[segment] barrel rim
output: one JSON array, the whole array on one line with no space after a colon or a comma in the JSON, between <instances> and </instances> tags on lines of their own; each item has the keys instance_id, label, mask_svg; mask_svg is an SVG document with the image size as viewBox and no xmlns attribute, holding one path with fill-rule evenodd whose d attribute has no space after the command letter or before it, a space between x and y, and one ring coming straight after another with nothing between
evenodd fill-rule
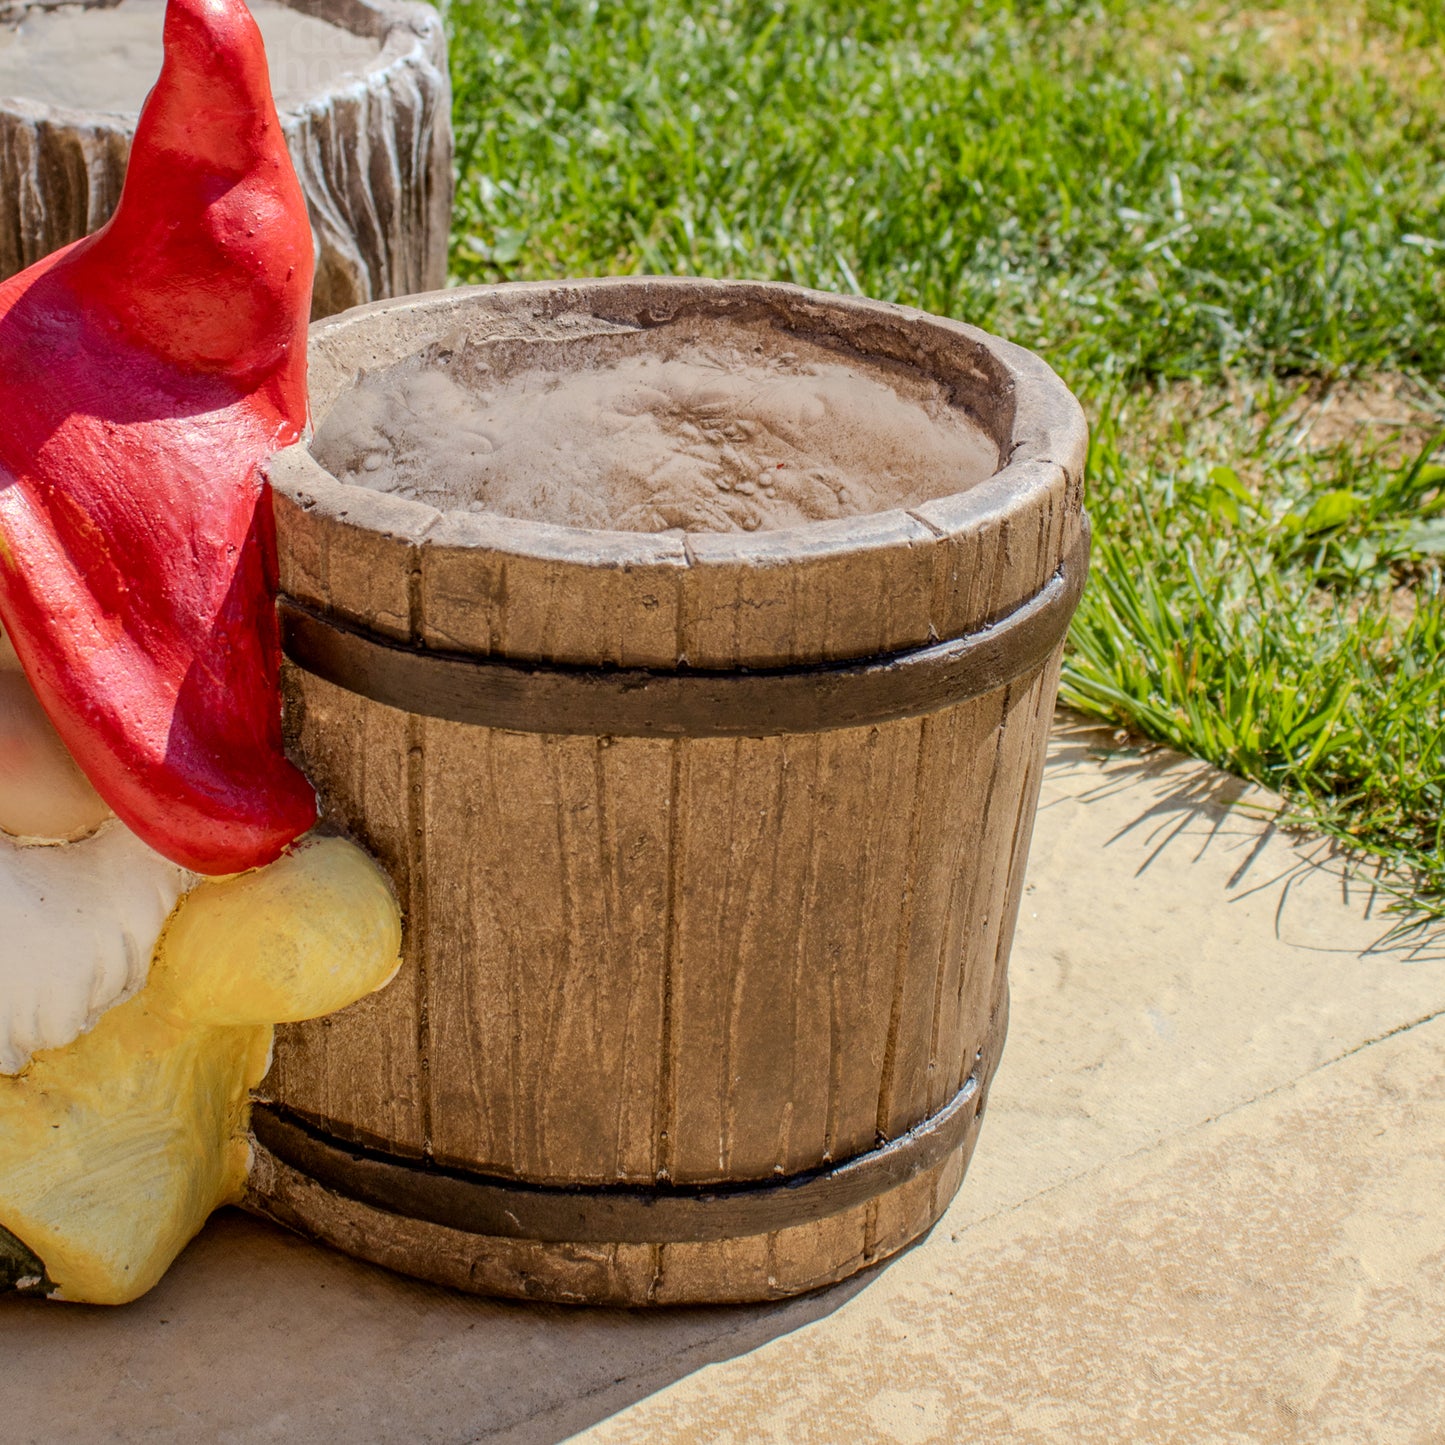
<instances>
[{"instance_id":1,"label":"barrel rim","mask_svg":"<svg viewBox=\"0 0 1445 1445\"><path fill-rule=\"evenodd\" d=\"M494 299L503 315L534 298L582 304L632 294L698 305L762 299L806 314L810 308L880 324L901 334L906 327L988 358L1012 404L1011 435L997 439L1003 465L990 478L960 492L944 494L913 506L748 533L651 533L585 528L486 513L443 512L429 504L342 482L315 461L306 438L277 454L267 468L272 487L302 508L344 511L351 525L420 541L477 547L584 568L675 568L697 562L721 565L769 566L850 555L874 546L921 544L973 532L1027 513L1063 473L1070 492L1080 493L1088 433L1083 411L1061 378L1034 353L972 325L892 303L822 292L786 283L643 276L629 276L557 282L522 282L463 287L368 303L314 324L309 337L313 375L326 368L327 351L359 326L375 333L377 323L392 315L424 318L433 325L397 348L375 354L376 366L392 365L441 338L479 301ZM312 390L314 412L327 410L349 379L328 395Z\"/></svg>"},{"instance_id":2,"label":"barrel rim","mask_svg":"<svg viewBox=\"0 0 1445 1445\"><path fill-rule=\"evenodd\" d=\"M401 643L337 616L281 598L279 606L283 652L292 663L333 686L401 711L451 722L525 732L591 736L712 738L793 735L879 724L941 711L1036 675L1063 640L1087 578L1091 531L1085 516L1078 538L1047 585L1000 620L961 637L875 656L779 667L685 668L619 668L451 652Z\"/></svg>"}]
</instances>

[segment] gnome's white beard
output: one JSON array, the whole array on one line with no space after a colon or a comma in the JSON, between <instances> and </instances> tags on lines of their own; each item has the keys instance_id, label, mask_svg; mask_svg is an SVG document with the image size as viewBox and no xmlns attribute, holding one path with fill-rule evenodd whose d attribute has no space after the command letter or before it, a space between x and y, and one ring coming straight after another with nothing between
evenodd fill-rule
<instances>
[{"instance_id":1,"label":"gnome's white beard","mask_svg":"<svg viewBox=\"0 0 1445 1445\"><path fill-rule=\"evenodd\" d=\"M171 910L196 877L157 854L115 818L75 765L30 688L8 639L0 632L0 1074L20 1073L36 1051L66 1046L96 1023L102 1013L139 991L145 982L154 948Z\"/></svg>"},{"instance_id":2,"label":"gnome's white beard","mask_svg":"<svg viewBox=\"0 0 1445 1445\"><path fill-rule=\"evenodd\" d=\"M155 945L177 900L195 882L194 876L160 856L113 818L88 839L51 846L22 845L0 833L0 1073L18 1074L38 1050L63 1047L93 1026L103 1012L133 995L145 982Z\"/></svg>"}]
</instances>

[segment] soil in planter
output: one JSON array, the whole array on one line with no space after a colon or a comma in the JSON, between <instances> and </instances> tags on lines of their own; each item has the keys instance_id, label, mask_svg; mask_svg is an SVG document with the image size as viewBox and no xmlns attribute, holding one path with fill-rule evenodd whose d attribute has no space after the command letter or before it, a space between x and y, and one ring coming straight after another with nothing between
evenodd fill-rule
<instances>
[{"instance_id":1,"label":"soil in planter","mask_svg":"<svg viewBox=\"0 0 1445 1445\"><path fill-rule=\"evenodd\" d=\"M19 97L92 113L137 114L161 67L165 0L126 0L109 6L0 7L0 96ZM381 52L381 43L270 0L249 0L266 45L276 103L283 112L332 90L348 77L362 75Z\"/></svg>"},{"instance_id":2,"label":"soil in planter","mask_svg":"<svg viewBox=\"0 0 1445 1445\"><path fill-rule=\"evenodd\" d=\"M508 339L435 350L358 381L323 418L311 447L319 462L343 482L411 497L444 510L470 510L581 527L649 532L766 530L907 506L969 488L998 470L997 447L939 383L904 365L862 359L766 324L698 318L640 331L627 329L540 341Z\"/></svg>"}]
</instances>

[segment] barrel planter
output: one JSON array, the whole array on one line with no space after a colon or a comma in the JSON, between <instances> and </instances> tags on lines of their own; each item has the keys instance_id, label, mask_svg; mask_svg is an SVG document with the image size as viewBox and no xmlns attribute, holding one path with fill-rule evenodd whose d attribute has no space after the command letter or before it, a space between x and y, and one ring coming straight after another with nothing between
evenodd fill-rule
<instances>
[{"instance_id":1,"label":"barrel planter","mask_svg":"<svg viewBox=\"0 0 1445 1445\"><path fill-rule=\"evenodd\" d=\"M365 302L440 287L445 281L453 186L450 99L445 32L432 6L401 0L251 0L266 46L282 128L305 195L318 250L313 316L325 316ZM162 7L147 0L12 0L0 6L0 280L102 226L117 205L140 106L161 68Z\"/></svg>"},{"instance_id":2,"label":"barrel planter","mask_svg":"<svg viewBox=\"0 0 1445 1445\"><path fill-rule=\"evenodd\" d=\"M602 530L446 506L337 479L301 444L273 461L290 738L322 796L327 824L363 841L390 869L407 914L406 963L385 991L332 1018L283 1028L255 1110L251 1207L354 1254L420 1277L480 1292L554 1301L639 1305L772 1299L834 1282L908 1245L938 1218L962 1181L1005 1035L1006 972L1066 629L1087 571L1088 530L1080 493L1087 429L1076 402L1051 370L1028 352L968 326L900 308L770 284L634 279L466 289L362 308L312 328L312 389L318 436L358 384L412 386L417 376L461 367L496 379L548 357L594 372L664 354L692 327L756 350L776 345L933 389L982 439L977 471L912 477L903 506L755 530Z\"/></svg>"}]
</instances>

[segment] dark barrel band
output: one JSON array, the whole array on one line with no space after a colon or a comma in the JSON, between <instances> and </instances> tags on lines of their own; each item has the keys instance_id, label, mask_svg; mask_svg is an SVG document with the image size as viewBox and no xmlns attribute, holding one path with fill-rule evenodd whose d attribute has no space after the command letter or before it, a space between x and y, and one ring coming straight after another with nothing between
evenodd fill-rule
<instances>
[{"instance_id":1,"label":"dark barrel band","mask_svg":"<svg viewBox=\"0 0 1445 1445\"><path fill-rule=\"evenodd\" d=\"M772 1232L825 1219L884 1194L944 1161L963 1144L979 1112L980 1076L975 1073L944 1109L886 1145L833 1166L772 1181L700 1187L542 1186L434 1166L343 1142L273 1105L255 1104L251 1118L254 1138L271 1156L332 1192L379 1210L475 1235L552 1243L662 1244L716 1241Z\"/></svg>"},{"instance_id":2,"label":"dark barrel band","mask_svg":"<svg viewBox=\"0 0 1445 1445\"><path fill-rule=\"evenodd\" d=\"M826 664L734 671L605 668L436 651L397 642L284 597L278 602L285 654L302 669L336 686L399 710L455 722L523 732L612 736L751 737L817 732L925 715L988 693L1037 672L1062 640L1081 594L1087 570L1088 527L1043 590L999 622L967 636L873 658Z\"/></svg>"}]
</instances>

